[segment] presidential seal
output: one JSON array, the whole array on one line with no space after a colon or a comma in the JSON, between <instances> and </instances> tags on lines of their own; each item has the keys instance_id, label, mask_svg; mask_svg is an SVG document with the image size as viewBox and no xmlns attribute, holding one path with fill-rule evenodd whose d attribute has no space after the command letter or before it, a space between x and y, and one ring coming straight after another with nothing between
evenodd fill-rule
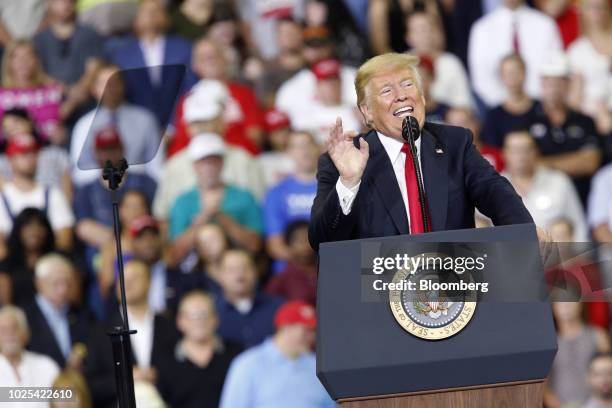
<instances>
[{"instance_id":1,"label":"presidential seal","mask_svg":"<svg viewBox=\"0 0 612 408\"><path fill-rule=\"evenodd\" d=\"M452 270L446 270L423 268L416 268L409 266L396 272L393 279L397 289L389 291L390 307L393 315L402 328L414 336L428 340L440 340L453 336L465 328L473 316L477 305L477 291L472 289L475 285L472 276L468 273L459 274ZM428 259L434 257L438 259L448 257L440 254L422 254L418 256Z\"/></svg>"}]
</instances>

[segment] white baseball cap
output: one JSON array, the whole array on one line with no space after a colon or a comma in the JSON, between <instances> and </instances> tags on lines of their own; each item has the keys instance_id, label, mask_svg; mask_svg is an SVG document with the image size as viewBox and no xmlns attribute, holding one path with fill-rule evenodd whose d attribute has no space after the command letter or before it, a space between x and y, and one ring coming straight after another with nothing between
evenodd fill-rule
<instances>
[{"instance_id":1,"label":"white baseball cap","mask_svg":"<svg viewBox=\"0 0 612 408\"><path fill-rule=\"evenodd\" d=\"M193 137L188 147L188 153L192 160L195 161L211 156L224 156L226 149L225 144L222 138L218 134L212 133L202 133Z\"/></svg>"},{"instance_id":2,"label":"white baseball cap","mask_svg":"<svg viewBox=\"0 0 612 408\"><path fill-rule=\"evenodd\" d=\"M539 68L539 72L540 76L555 77L568 77L570 74L570 66L569 61L567 56L564 52L556 51L548 54L543 61Z\"/></svg>"},{"instance_id":3,"label":"white baseball cap","mask_svg":"<svg viewBox=\"0 0 612 408\"><path fill-rule=\"evenodd\" d=\"M229 96L229 92L226 86L218 80L202 79L196 84L192 88L185 100L183 108L183 117L186 122L207 121L214 119L222 114Z\"/></svg>"}]
</instances>

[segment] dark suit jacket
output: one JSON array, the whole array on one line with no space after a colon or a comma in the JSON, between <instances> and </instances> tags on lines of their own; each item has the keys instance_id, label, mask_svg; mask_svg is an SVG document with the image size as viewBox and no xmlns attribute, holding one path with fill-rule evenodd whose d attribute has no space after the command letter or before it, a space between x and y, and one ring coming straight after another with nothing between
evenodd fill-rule
<instances>
[{"instance_id":1,"label":"dark suit jacket","mask_svg":"<svg viewBox=\"0 0 612 408\"><path fill-rule=\"evenodd\" d=\"M163 65L160 84L156 87L152 82L137 38L129 37L107 51L112 61L123 70L122 74L125 84L126 99L130 102L148 109L156 116L160 125L165 128L173 114L174 105L179 94L186 90L187 82L192 80L182 81L191 77L190 71L191 51L191 46L189 42L178 37L166 36L165 40ZM185 64L186 72L172 64ZM185 72L188 78L182 77Z\"/></svg>"},{"instance_id":2,"label":"dark suit jacket","mask_svg":"<svg viewBox=\"0 0 612 408\"><path fill-rule=\"evenodd\" d=\"M438 124L426 123L423 130L420 152L422 171L433 232L474 227L474 207L492 219L495 225L533 223L532 218L510 183L496 172L477 150L472 141L472 135L468 129ZM312 207L309 234L310 244L316 249L323 242L397 235L410 233L404 204L391 162L375 131L363 135L370 147L369 158L356 196L349 214L343 215L335 185L340 176L328 153L323 154L319 159L317 176L318 182L317 194ZM358 145L359 136L353 142Z\"/></svg>"},{"instance_id":3,"label":"dark suit jacket","mask_svg":"<svg viewBox=\"0 0 612 408\"><path fill-rule=\"evenodd\" d=\"M112 349L110 337L106 334L115 326L120 326L122 321L117 310L114 315L105 323L98 326L92 330L87 345L88 353L85 362L85 375L94 403L94 407L107 407L116 406L116 390ZM161 315L156 315L154 319L153 340L151 355L151 367L158 367L165 354L173 352L175 344L180 337L173 321ZM132 362L136 363L135 357L132 352Z\"/></svg>"},{"instance_id":4,"label":"dark suit jacket","mask_svg":"<svg viewBox=\"0 0 612 408\"><path fill-rule=\"evenodd\" d=\"M52 358L60 367L64 366L66 362L59 345L44 315L35 300L27 304L24 308L31 333L27 349L36 352L44 354ZM92 316L86 312L73 309L69 309L68 314L69 329L72 344L79 343L85 344L89 333L89 329L92 321Z\"/></svg>"}]
</instances>

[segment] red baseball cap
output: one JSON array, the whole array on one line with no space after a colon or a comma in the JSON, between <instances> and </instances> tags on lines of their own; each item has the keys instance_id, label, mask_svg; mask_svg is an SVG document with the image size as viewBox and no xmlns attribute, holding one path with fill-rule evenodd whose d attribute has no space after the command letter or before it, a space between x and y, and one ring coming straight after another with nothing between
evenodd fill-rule
<instances>
[{"instance_id":1,"label":"red baseball cap","mask_svg":"<svg viewBox=\"0 0 612 408\"><path fill-rule=\"evenodd\" d=\"M315 308L311 305L303 301L296 300L294 301L290 301L281 306L276 313L275 316L274 322L277 329L287 325L297 324L301 324L309 328L314 329L316 328L316 315Z\"/></svg>"},{"instance_id":2,"label":"red baseball cap","mask_svg":"<svg viewBox=\"0 0 612 408\"><path fill-rule=\"evenodd\" d=\"M290 127L290 120L288 116L284 112L274 109L268 109L264 114L264 122L266 131L270 132L285 128Z\"/></svg>"},{"instance_id":3,"label":"red baseball cap","mask_svg":"<svg viewBox=\"0 0 612 408\"><path fill-rule=\"evenodd\" d=\"M116 148L122 146L120 135L116 127L112 126L108 126L98 131L95 137L95 145L96 149Z\"/></svg>"},{"instance_id":4,"label":"red baseball cap","mask_svg":"<svg viewBox=\"0 0 612 408\"><path fill-rule=\"evenodd\" d=\"M35 139L32 135L28 134L24 134L20 135L16 135L9 140L6 148L6 152L7 156L11 157L17 154L21 154L34 152L38 151L39 147Z\"/></svg>"},{"instance_id":5,"label":"red baseball cap","mask_svg":"<svg viewBox=\"0 0 612 408\"><path fill-rule=\"evenodd\" d=\"M419 58L419 63L418 67L421 69L426 71L430 73L430 75L435 76L435 69L434 62L430 56L426 55L420 55Z\"/></svg>"},{"instance_id":6,"label":"red baseball cap","mask_svg":"<svg viewBox=\"0 0 612 408\"><path fill-rule=\"evenodd\" d=\"M145 215L135 219L130 223L129 228L130 235L134 238L140 235L145 229L149 228L154 230L158 232L159 228L157 221L153 217L148 215Z\"/></svg>"},{"instance_id":7,"label":"red baseball cap","mask_svg":"<svg viewBox=\"0 0 612 408\"><path fill-rule=\"evenodd\" d=\"M319 80L332 79L336 79L340 78L341 65L339 61L334 59L324 59L313 64L311 69L318 81Z\"/></svg>"}]
</instances>

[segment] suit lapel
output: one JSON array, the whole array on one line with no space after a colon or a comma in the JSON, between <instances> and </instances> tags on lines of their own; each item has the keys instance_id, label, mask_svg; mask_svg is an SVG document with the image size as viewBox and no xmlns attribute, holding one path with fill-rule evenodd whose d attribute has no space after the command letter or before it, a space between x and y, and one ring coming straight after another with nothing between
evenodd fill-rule
<instances>
[{"instance_id":1,"label":"suit lapel","mask_svg":"<svg viewBox=\"0 0 612 408\"><path fill-rule=\"evenodd\" d=\"M40 325L39 327L45 331L42 333L36 333L36 335L45 338L51 339L50 347L54 348L54 354L64 360L64 357L59 343L57 339L44 314L36 302L35 303L35 313Z\"/></svg>"},{"instance_id":2,"label":"suit lapel","mask_svg":"<svg viewBox=\"0 0 612 408\"><path fill-rule=\"evenodd\" d=\"M421 153L420 151L423 180L427 197L431 220L432 231L438 231L446 229L446 223L448 203L448 153L444 151L444 146L437 146L436 140L433 134L428 130L425 127L422 132Z\"/></svg>"},{"instance_id":3,"label":"suit lapel","mask_svg":"<svg viewBox=\"0 0 612 408\"><path fill-rule=\"evenodd\" d=\"M370 147L370 158L365 170L369 176L370 181L378 192L383 203L387 211L391 217L396 228L400 234L409 234L409 226L404 203L391 162L376 132L371 130L365 137Z\"/></svg>"}]
</instances>

